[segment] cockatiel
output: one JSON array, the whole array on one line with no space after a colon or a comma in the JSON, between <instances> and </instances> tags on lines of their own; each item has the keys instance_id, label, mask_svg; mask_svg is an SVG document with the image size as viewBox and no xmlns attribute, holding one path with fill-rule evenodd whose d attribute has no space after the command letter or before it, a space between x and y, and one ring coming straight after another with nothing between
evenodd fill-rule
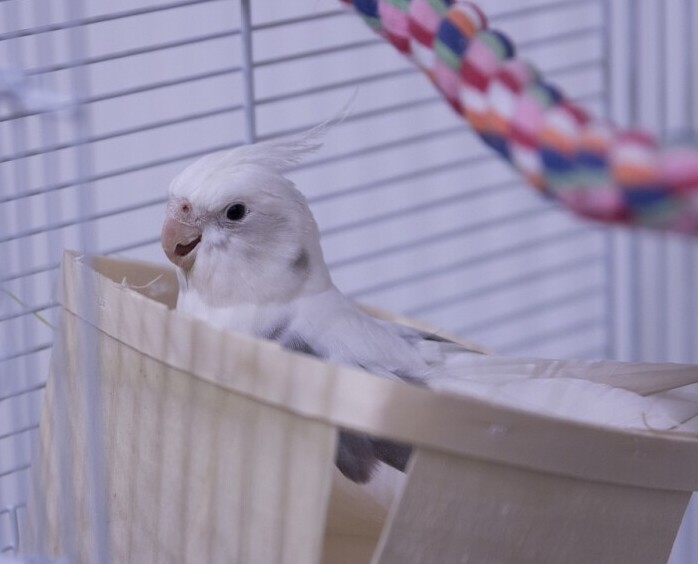
<instances>
[{"instance_id":1,"label":"cockatiel","mask_svg":"<svg viewBox=\"0 0 698 564\"><path fill-rule=\"evenodd\" d=\"M180 287L177 309L203 319L214 325L277 341L286 348L366 370L383 376L421 383L426 381L434 365L442 361L444 341L435 336L373 318L344 296L333 284L320 247L318 227L304 197L282 173L320 145L317 141L327 124L290 139L249 145L203 157L179 174L170 185L168 206L162 232L162 244L167 257L176 265ZM343 474L357 482L367 481L379 460L403 470L411 451L408 446L343 432L340 437L336 463Z\"/></svg>"},{"instance_id":2,"label":"cockatiel","mask_svg":"<svg viewBox=\"0 0 698 564\"><path fill-rule=\"evenodd\" d=\"M567 399L559 404L579 418L590 418L601 423L671 428L697 415L696 403L645 395L631 382L619 387L610 386L627 374L628 368L605 377L606 370L583 363L539 362L505 359L477 354L436 335L376 319L357 307L334 286L323 257L317 225L302 193L283 175L287 169L318 148L327 124L291 138L259 143L205 156L181 172L170 184L166 217L162 231L162 246L168 258L176 265L180 287L177 309L220 327L279 342L284 347L341 364L362 368L375 374L425 386L448 389L541 410L554 411L555 393ZM357 482L368 481L379 460L403 470L410 454L410 446L342 431L335 461L344 475ZM676 375L685 384L698 381L697 371L683 368ZM633 406L623 411L618 405Z\"/></svg>"}]
</instances>

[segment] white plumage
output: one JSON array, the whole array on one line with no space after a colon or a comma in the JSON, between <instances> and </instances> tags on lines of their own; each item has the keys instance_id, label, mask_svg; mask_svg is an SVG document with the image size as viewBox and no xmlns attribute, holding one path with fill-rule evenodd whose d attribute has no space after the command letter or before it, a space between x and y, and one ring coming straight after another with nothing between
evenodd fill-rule
<instances>
[{"instance_id":1,"label":"white plumage","mask_svg":"<svg viewBox=\"0 0 698 564\"><path fill-rule=\"evenodd\" d=\"M320 246L318 228L304 197L283 172L319 147L327 123L293 138L250 145L203 157L173 179L162 237L163 248L171 261L177 265L180 290L177 309L220 327L274 340L295 351L312 354L340 364L356 366L379 375L539 411L598 424L668 430L696 421L698 402L664 392L698 380L696 367L677 367L669 373L650 375L650 382L665 381L665 385L648 386L646 374L634 385L633 374L647 369L627 367L619 371L617 364L521 360L483 356L438 336L377 319L362 311L333 285ZM408 446L342 433L337 461L341 471L355 481L367 481L379 460L403 469L409 455Z\"/></svg>"}]
</instances>

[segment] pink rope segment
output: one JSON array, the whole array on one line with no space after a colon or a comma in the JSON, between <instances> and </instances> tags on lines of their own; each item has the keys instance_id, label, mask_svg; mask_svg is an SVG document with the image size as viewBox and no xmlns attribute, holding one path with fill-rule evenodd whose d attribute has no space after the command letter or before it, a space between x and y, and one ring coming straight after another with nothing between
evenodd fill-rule
<instances>
[{"instance_id":1,"label":"pink rope segment","mask_svg":"<svg viewBox=\"0 0 698 564\"><path fill-rule=\"evenodd\" d=\"M661 148L653 136L641 131L624 130L609 122L594 117L569 99L529 63L517 57L515 44L503 33L490 28L486 16L475 2L457 0L340 0L355 9L371 27L423 70L455 111L467 120L482 140L512 165L531 186L579 215L599 221L646 227L698 235L698 151L692 148Z\"/></svg>"}]
</instances>

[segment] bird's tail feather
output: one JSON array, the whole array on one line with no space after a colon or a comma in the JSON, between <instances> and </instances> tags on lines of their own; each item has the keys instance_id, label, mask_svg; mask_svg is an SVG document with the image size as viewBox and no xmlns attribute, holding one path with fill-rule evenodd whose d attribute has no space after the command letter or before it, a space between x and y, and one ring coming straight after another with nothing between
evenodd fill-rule
<instances>
[{"instance_id":1,"label":"bird's tail feather","mask_svg":"<svg viewBox=\"0 0 698 564\"><path fill-rule=\"evenodd\" d=\"M485 400L595 424L647 430L678 431L692 432L698 425L698 369L694 366L663 364L633 364L608 361L570 361L499 357L482 355L462 354L451 357L442 370L427 381L428 385L433 388L481 398Z\"/></svg>"},{"instance_id":2,"label":"bird's tail feather","mask_svg":"<svg viewBox=\"0 0 698 564\"><path fill-rule=\"evenodd\" d=\"M698 367L694 365L671 364L631 363L610 361L556 360L465 354L453 354L445 361L449 374L479 374L486 378L490 378L498 374L514 374L529 378L576 378L620 388L645 396L651 395L676 389L698 383Z\"/></svg>"}]
</instances>

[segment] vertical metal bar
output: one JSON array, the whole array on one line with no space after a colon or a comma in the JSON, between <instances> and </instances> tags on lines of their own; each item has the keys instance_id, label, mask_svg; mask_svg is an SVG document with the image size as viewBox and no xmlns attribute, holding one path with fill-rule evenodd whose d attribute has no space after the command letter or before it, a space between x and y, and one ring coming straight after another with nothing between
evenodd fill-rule
<instances>
[{"instance_id":1,"label":"vertical metal bar","mask_svg":"<svg viewBox=\"0 0 698 564\"><path fill-rule=\"evenodd\" d=\"M629 298L628 317L628 329L630 338L629 358L634 361L640 360L644 333L642 325L641 274L642 270L640 233L631 233L629 256L629 261L628 294ZM641 8L638 2L630 2L628 6L629 14L629 38L627 51L628 55L629 113L630 125L634 127L639 125L640 119L639 103L640 81L640 40L641 32L640 27L644 22L640 15Z\"/></svg>"},{"instance_id":2,"label":"vertical metal bar","mask_svg":"<svg viewBox=\"0 0 698 564\"><path fill-rule=\"evenodd\" d=\"M687 78L686 86L687 90L685 98L685 112L686 120L692 140L695 140L696 115L694 94L695 92L696 69L695 65L696 59L695 55L694 34L695 15L694 4L694 0L684 0L683 10L684 16L683 20L684 38L684 47L683 51L685 64L684 71Z\"/></svg>"},{"instance_id":3,"label":"vertical metal bar","mask_svg":"<svg viewBox=\"0 0 698 564\"><path fill-rule=\"evenodd\" d=\"M657 281L656 285L657 293L655 305L656 319L653 324L656 343L655 349L657 354L655 360L660 361L668 361L669 351L669 313L671 309L671 299L669 291L669 279L671 275L669 268L669 254L671 246L671 242L667 234L663 233L657 237L656 243L659 251L658 266L654 270ZM666 27L667 23L667 10L669 9L664 0L655 1L657 33L656 68L661 80L655 81L657 92L657 105L659 138L663 144L666 140L668 131L667 102L667 89L671 79L671 67L668 55Z\"/></svg>"},{"instance_id":4,"label":"vertical metal bar","mask_svg":"<svg viewBox=\"0 0 698 564\"><path fill-rule=\"evenodd\" d=\"M20 369L21 359L0 361L0 396L10 396L14 389L21 389ZM21 348L11 322L3 322L3 339L0 345L0 357L8 356ZM8 454L10 464L18 463L22 454L16 437L12 439L11 449ZM18 421L19 413L19 405L15 399L9 399L9 413L10 421ZM5 228L9 229L7 208L0 205L0 235L2 235ZM0 292L0 306L11 303L8 296ZM14 253L8 253L8 256L3 259L8 267L14 262ZM5 180L4 175L0 174L0 191L11 184ZM4 402L0 401L0 406L7 406Z\"/></svg>"},{"instance_id":5,"label":"vertical metal bar","mask_svg":"<svg viewBox=\"0 0 698 564\"><path fill-rule=\"evenodd\" d=\"M604 297L605 307L606 341L604 348L605 357L609 359L617 357L616 326L616 288L617 270L616 266L617 256L615 231L607 228L604 235L605 253L604 257L605 289ZM611 120L613 113L613 88L612 84L613 60L613 48L612 37L613 16L610 0L601 0L602 19L604 23L603 33L602 37L604 57L602 70L604 78L604 97L603 102L605 118Z\"/></svg>"},{"instance_id":6,"label":"vertical metal bar","mask_svg":"<svg viewBox=\"0 0 698 564\"><path fill-rule=\"evenodd\" d=\"M13 506L10 511L10 516L12 529L13 543L14 553L16 557L20 547L20 537L19 520L16 506Z\"/></svg>"},{"instance_id":7,"label":"vertical metal bar","mask_svg":"<svg viewBox=\"0 0 698 564\"><path fill-rule=\"evenodd\" d=\"M110 560L104 456L102 440L103 435L101 383L96 331L89 323L96 321L97 308L92 297L90 269L84 267L82 279L82 306L87 318L80 336L83 347L81 352L84 370L83 379L85 386L83 402L86 415L86 454L90 458L87 477L89 496L90 520L94 537L92 561L102 564L108 564ZM78 61L84 61L87 55L86 32L80 21L84 15L83 0L69 0L68 5L69 20L68 31L69 51L71 60L76 62L70 73L73 98L78 102L75 112L75 150L77 174L76 191L78 199L79 216L83 218L78 228L85 256L85 267L91 267L91 256L97 249L96 233L93 224L85 219L94 213L92 186L85 180L92 176L92 166L91 151L87 141L90 136L90 120L87 108L81 101L90 94L90 83L88 69Z\"/></svg>"},{"instance_id":8,"label":"vertical metal bar","mask_svg":"<svg viewBox=\"0 0 698 564\"><path fill-rule=\"evenodd\" d=\"M24 385L37 376L38 369L35 354L26 354L21 358L22 369L14 374L14 378ZM16 194L21 196L22 192L30 184L26 160L21 159L13 163L14 174L12 180ZM24 237L18 240L20 270L25 271L34 265L34 249L29 238ZM16 119L12 123L11 130L14 147L20 152L26 150L27 144L26 120ZM25 348L30 348L34 337L36 320L30 315L25 315L19 320L21 329L21 340ZM11 29L22 29L18 6L16 2L5 3L6 21ZM23 68L23 54L16 40L11 40L6 43L10 63L19 70ZM19 226L29 225L31 216L27 199L20 197L16 203L16 219ZM26 280L18 293L22 303L30 307L36 303L34 280ZM21 421L24 412L28 413L30 408L29 399L24 396L11 400L13 421ZM12 439L15 458L17 463L27 461L29 457L29 450L25 442L25 437L16 436ZM18 474L19 488L22 494L26 493L27 480L19 478L24 474ZM16 111L21 111L21 107L17 107Z\"/></svg>"},{"instance_id":9,"label":"vertical metal bar","mask_svg":"<svg viewBox=\"0 0 698 564\"><path fill-rule=\"evenodd\" d=\"M245 141L248 143L254 143L257 137L256 120L255 92L254 87L254 57L253 52L251 3L250 0L241 0L241 30L242 52L243 94L244 98L245 118Z\"/></svg>"},{"instance_id":10,"label":"vertical metal bar","mask_svg":"<svg viewBox=\"0 0 698 564\"><path fill-rule=\"evenodd\" d=\"M52 372L51 376L54 381L54 399L56 406L55 429L57 460L57 480L59 484L58 499L58 509L53 511L51 518L56 519L56 512L60 513L61 519L58 525L64 557L70 562L75 562L77 558L77 514L75 506L75 485L73 480L75 463L72 457L71 427L67 410L68 400L67 386L68 376L63 371L67 364L65 356L65 335L59 333L56 337L52 354ZM38 506L41 500L37 499L37 507L33 508L37 512L48 511L45 501ZM46 541L39 536L38 541L39 548L44 548ZM37 472L37 481L42 480ZM43 519L45 515L39 515L38 519ZM58 327L64 322L60 319Z\"/></svg>"},{"instance_id":11,"label":"vertical metal bar","mask_svg":"<svg viewBox=\"0 0 698 564\"><path fill-rule=\"evenodd\" d=\"M639 101L640 89L640 59L639 55L641 31L640 26L644 23L641 14L641 8L638 3L634 1L626 2L627 9L629 13L629 33L627 45L628 62L627 77L629 86L628 93L629 121L631 126L637 126L640 121Z\"/></svg>"},{"instance_id":12,"label":"vertical metal bar","mask_svg":"<svg viewBox=\"0 0 698 564\"><path fill-rule=\"evenodd\" d=\"M666 30L668 18L667 12L669 8L663 0L655 0L655 22L657 26L657 47L655 51L656 57L654 62L661 80L655 81L655 86L657 94L657 112L658 134L659 138L662 143L666 142L667 134L667 124L668 120L667 113L667 86L670 82L671 74L671 66L668 59L667 35Z\"/></svg>"},{"instance_id":13,"label":"vertical metal bar","mask_svg":"<svg viewBox=\"0 0 698 564\"><path fill-rule=\"evenodd\" d=\"M683 244L682 252L684 273L683 280L685 287L684 297L687 301L685 310L683 329L684 335L683 349L684 362L698 362L698 325L695 318L698 314L695 294L698 287L696 273L697 255L695 251L695 241L688 239ZM694 143L696 139L695 105L696 101L694 98L695 90L696 59L695 54L694 27L695 19L694 0L684 0L684 39L683 52L685 59L684 73L687 78L687 91L685 95L685 119L691 139Z\"/></svg>"},{"instance_id":14,"label":"vertical metal bar","mask_svg":"<svg viewBox=\"0 0 698 564\"><path fill-rule=\"evenodd\" d=\"M53 63L56 51L53 47L53 34L47 33L36 33L37 59L40 66L46 67ZM44 147L55 147L58 142L58 132L56 117L43 112L39 117L40 125L41 142ZM44 151L41 156L43 172L43 180L46 185L52 185L60 176L60 168L56 151ZM45 205L45 214L46 226L61 221L63 214L61 199L56 191L51 190L46 194ZM64 247L64 238L61 229L46 236L47 251L50 262L60 261L61 252ZM52 3L43 3L45 4L34 3L34 17L38 26L51 24L52 14ZM47 91L52 91L55 83L51 72L40 77L41 87Z\"/></svg>"},{"instance_id":15,"label":"vertical metal bar","mask_svg":"<svg viewBox=\"0 0 698 564\"><path fill-rule=\"evenodd\" d=\"M44 496L41 480L41 473L34 470L31 476L35 499L32 516L37 544L36 549L41 553L46 552L47 516L46 504L37 496ZM58 141L58 130L55 116L43 113L39 116L41 141L44 147L54 147ZM35 35L39 66L49 66L54 60L53 38L55 34L39 33ZM42 154L43 182L48 186L61 176L56 151L48 151ZM62 219L61 197L54 191L49 191L45 200L45 214L46 226ZM60 261L60 255L64 247L62 233L59 229L57 233L47 234L46 241L48 255L51 262ZM41 5L34 3L34 12L35 26L50 25L52 17L52 2ZM75 515L72 503L73 490L61 491L63 505L66 509L66 515ZM48 91L52 91L55 81L50 73L40 77L41 87ZM64 461L66 474L72 476L72 461ZM68 553L75 554L74 545L68 545ZM54 327L59 327L53 318Z\"/></svg>"}]
</instances>

